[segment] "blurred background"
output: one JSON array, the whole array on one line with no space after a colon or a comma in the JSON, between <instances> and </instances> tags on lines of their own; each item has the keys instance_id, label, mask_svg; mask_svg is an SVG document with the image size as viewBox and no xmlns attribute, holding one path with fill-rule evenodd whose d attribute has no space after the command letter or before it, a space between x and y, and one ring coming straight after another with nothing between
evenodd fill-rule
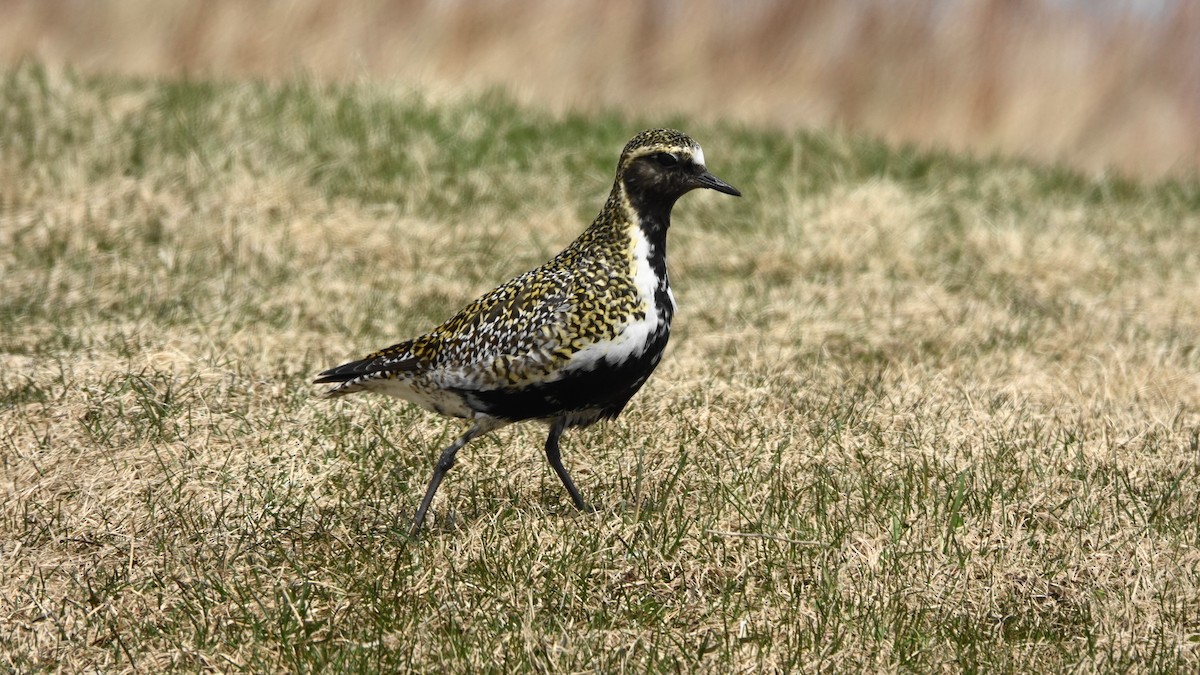
<instances>
[{"instance_id":1,"label":"blurred background","mask_svg":"<svg viewBox=\"0 0 1200 675\"><path fill-rule=\"evenodd\" d=\"M608 0L585 3L545 0L0 0L0 58L8 67L26 58L92 73L201 77L286 79L297 75L332 81L366 81L420 90L435 98L498 88L524 103L563 112L605 107L655 119L683 114L698 120L783 128L834 128L929 146L1066 163L1090 173L1114 171L1142 178L1195 173L1200 166L1200 3L1193 0Z\"/></svg>"}]
</instances>

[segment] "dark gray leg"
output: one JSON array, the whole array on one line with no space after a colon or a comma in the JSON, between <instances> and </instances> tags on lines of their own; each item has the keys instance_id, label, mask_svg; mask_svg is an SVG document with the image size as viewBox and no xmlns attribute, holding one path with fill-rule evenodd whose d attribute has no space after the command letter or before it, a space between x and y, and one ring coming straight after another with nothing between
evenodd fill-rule
<instances>
[{"instance_id":1,"label":"dark gray leg","mask_svg":"<svg viewBox=\"0 0 1200 675\"><path fill-rule=\"evenodd\" d=\"M548 461L570 495L576 507L580 510L586 511L590 508L585 503L567 471L562 464L560 454L559 439L566 426L566 418L558 418L551 425L548 437L545 446L545 450Z\"/></svg>"},{"instance_id":2,"label":"dark gray leg","mask_svg":"<svg viewBox=\"0 0 1200 675\"><path fill-rule=\"evenodd\" d=\"M430 482L424 497L417 512L409 536L417 535L436 492L447 471L454 465L457 452L474 438L490 429L479 423L477 423L445 449L437 462Z\"/></svg>"}]
</instances>

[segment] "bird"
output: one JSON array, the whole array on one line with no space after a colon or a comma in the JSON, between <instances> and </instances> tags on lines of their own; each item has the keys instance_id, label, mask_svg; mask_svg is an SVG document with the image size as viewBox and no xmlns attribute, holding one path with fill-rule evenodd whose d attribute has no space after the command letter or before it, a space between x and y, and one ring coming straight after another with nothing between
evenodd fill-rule
<instances>
[{"instance_id":1,"label":"bird","mask_svg":"<svg viewBox=\"0 0 1200 675\"><path fill-rule=\"evenodd\" d=\"M739 197L742 192L709 172L701 146L682 131L653 128L637 134L622 148L612 189L598 216L573 242L547 262L494 288L428 332L319 373L313 384L334 384L322 394L329 399L364 391L391 395L443 416L467 420L470 427L442 451L410 529L410 536L417 537L437 490L463 447L480 436L515 422L538 421L549 425L544 454L578 510L590 510L561 460L560 439L565 430L617 417L659 364L668 341L676 304L667 275L667 237L673 205L684 194L700 187Z\"/></svg>"}]
</instances>

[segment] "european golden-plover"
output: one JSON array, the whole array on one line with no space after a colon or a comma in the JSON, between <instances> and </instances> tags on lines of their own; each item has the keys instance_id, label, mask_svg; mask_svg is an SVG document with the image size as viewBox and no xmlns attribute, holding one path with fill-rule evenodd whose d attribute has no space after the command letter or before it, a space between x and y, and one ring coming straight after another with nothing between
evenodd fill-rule
<instances>
[{"instance_id":1,"label":"european golden-plover","mask_svg":"<svg viewBox=\"0 0 1200 675\"><path fill-rule=\"evenodd\" d=\"M666 265L666 240L672 208L679 197L696 188L708 188L739 197L741 192L708 172L701 147L687 135L667 128L640 132L622 150L612 191L597 218L575 241L547 263L513 279L477 299L432 331L320 373L315 383L338 383L324 394L332 398L361 391L375 391L403 399L439 414L469 420L472 426L442 452L411 528L417 534L444 475L453 466L457 452L474 438L514 422L537 419L549 425L545 456L579 510L588 508L560 459L559 439L564 430L616 417L657 366L667 343L675 307Z\"/></svg>"}]
</instances>

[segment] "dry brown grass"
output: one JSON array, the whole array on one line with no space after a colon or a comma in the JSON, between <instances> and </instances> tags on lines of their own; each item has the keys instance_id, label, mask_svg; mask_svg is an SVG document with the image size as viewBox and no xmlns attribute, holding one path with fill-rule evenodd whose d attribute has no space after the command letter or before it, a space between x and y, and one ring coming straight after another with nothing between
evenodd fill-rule
<instances>
[{"instance_id":1,"label":"dry brown grass","mask_svg":"<svg viewBox=\"0 0 1200 675\"><path fill-rule=\"evenodd\" d=\"M369 86L343 91L86 80L29 67L5 75L0 166L0 467L0 663L12 668L75 671L390 669L688 670L1190 670L1200 659L1200 491L1197 480L1200 373L1200 220L1196 185L1098 183L1024 166L893 151L852 138L737 132L692 124L714 170L747 192L741 201L692 194L678 207L670 257L681 313L667 360L620 421L568 436L564 458L599 512L577 516L540 455L541 428L509 428L465 450L435 503L438 525L415 543L403 535L438 449L457 428L437 418L376 398L335 405L312 399L308 378L319 368L414 332L570 241L601 200L630 123L600 117L583 126L485 100L435 106ZM398 144L401 158L387 171L374 163ZM472 190L478 198L439 203L439 193Z\"/></svg>"},{"instance_id":2,"label":"dry brown grass","mask_svg":"<svg viewBox=\"0 0 1200 675\"><path fill-rule=\"evenodd\" d=\"M371 0L336 1L138 0L86 3L8 0L0 4L0 62L11 63L31 55L43 62L73 64L87 71L177 75L182 73L285 78L301 72L339 81L369 78L448 94L499 86L536 105L584 111L600 105L658 118L681 113L700 120L732 120L787 129L837 126L890 139L988 153L1018 154L1098 171L1111 167L1146 177L1200 168L1200 16L1195 2L1067 2L819 1L746 3L724 0L679 3L632 0L586 3L528 0L504 3Z\"/></svg>"}]
</instances>

